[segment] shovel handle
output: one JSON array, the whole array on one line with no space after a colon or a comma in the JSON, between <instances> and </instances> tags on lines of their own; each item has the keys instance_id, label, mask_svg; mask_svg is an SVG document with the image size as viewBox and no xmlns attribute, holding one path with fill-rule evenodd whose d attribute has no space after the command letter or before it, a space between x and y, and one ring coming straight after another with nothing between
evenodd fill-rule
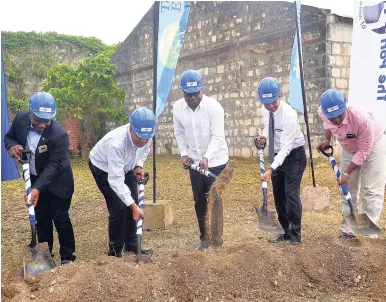
<instances>
[{"instance_id":1,"label":"shovel handle","mask_svg":"<svg viewBox=\"0 0 386 302\"><path fill-rule=\"evenodd\" d=\"M333 156L333 149L332 145L327 147L322 150L321 148L321 152L326 156L328 156L329 160L334 171L336 175L337 179L340 179L341 175L340 171L337 165L336 160ZM347 184L341 184L340 187L346 200L348 203L350 208L350 212L351 216L355 219L355 214L353 206L352 201L351 195L348 189ZM328 150L331 149L331 152L326 152L326 150Z\"/></svg>"},{"instance_id":2,"label":"shovel handle","mask_svg":"<svg viewBox=\"0 0 386 302\"><path fill-rule=\"evenodd\" d=\"M138 174L140 173L136 174L136 180L138 185L141 184L146 185L149 179L149 177L150 177L148 172L145 172L144 179L139 178L140 174Z\"/></svg>"},{"instance_id":3,"label":"shovel handle","mask_svg":"<svg viewBox=\"0 0 386 302\"><path fill-rule=\"evenodd\" d=\"M258 137L255 137L254 139L254 143L257 149L260 150L264 150L266 146L266 139L264 139L264 143L260 144L258 142Z\"/></svg>"},{"instance_id":4,"label":"shovel handle","mask_svg":"<svg viewBox=\"0 0 386 302\"><path fill-rule=\"evenodd\" d=\"M347 199L346 199L349 205L350 209L350 215L354 218L352 219L356 220L356 216L354 210L351 197Z\"/></svg>"},{"instance_id":5,"label":"shovel handle","mask_svg":"<svg viewBox=\"0 0 386 302\"><path fill-rule=\"evenodd\" d=\"M140 179L139 177L136 177L136 179L138 187L138 205L140 209L144 210L144 191L145 185L148 181L150 177L149 173L147 171L144 176L144 179ZM142 257L142 242L143 218L141 217L140 216L137 222L137 229L136 233L137 237L137 261L139 261ZM137 176L139 175L138 173Z\"/></svg>"},{"instance_id":6,"label":"shovel handle","mask_svg":"<svg viewBox=\"0 0 386 302\"><path fill-rule=\"evenodd\" d=\"M320 149L320 152L327 157L329 157L333 156L333 148L330 144L329 146ZM330 152L326 151L328 150L332 150Z\"/></svg>"},{"instance_id":7,"label":"shovel handle","mask_svg":"<svg viewBox=\"0 0 386 302\"><path fill-rule=\"evenodd\" d=\"M30 163L31 159L31 154L32 154L31 150L25 149L27 150L22 150L21 158L20 160L21 164L23 164Z\"/></svg>"},{"instance_id":8,"label":"shovel handle","mask_svg":"<svg viewBox=\"0 0 386 302\"><path fill-rule=\"evenodd\" d=\"M144 179L139 179L137 176L136 179L138 187L138 207L142 210L144 210L144 191L145 185L148 181L150 176L148 172L146 172L145 175ZM141 217L140 216L137 222L137 235L142 235L142 226L143 218Z\"/></svg>"},{"instance_id":9,"label":"shovel handle","mask_svg":"<svg viewBox=\"0 0 386 302\"><path fill-rule=\"evenodd\" d=\"M268 194L267 189L268 191L268 186L266 181L262 181L262 186L263 200L262 211L266 213L267 211L267 201L268 197L267 196ZM260 170L262 176L265 172L264 154L263 149L259 149L259 154Z\"/></svg>"},{"instance_id":10,"label":"shovel handle","mask_svg":"<svg viewBox=\"0 0 386 302\"><path fill-rule=\"evenodd\" d=\"M202 169L198 166L193 163L194 164L192 164L188 167L193 170L197 171L201 174L207 176L205 177L210 177L216 179L217 177L217 176L208 170Z\"/></svg>"},{"instance_id":11,"label":"shovel handle","mask_svg":"<svg viewBox=\"0 0 386 302\"><path fill-rule=\"evenodd\" d=\"M23 150L20 162L22 163L23 169L23 179L24 179L27 198L27 204L29 215L29 219L31 230L31 242L29 246L33 249L36 245L36 218L34 209L34 205L31 202L31 192L32 192L30 176L30 169L29 165L31 160L31 150Z\"/></svg>"}]
</instances>

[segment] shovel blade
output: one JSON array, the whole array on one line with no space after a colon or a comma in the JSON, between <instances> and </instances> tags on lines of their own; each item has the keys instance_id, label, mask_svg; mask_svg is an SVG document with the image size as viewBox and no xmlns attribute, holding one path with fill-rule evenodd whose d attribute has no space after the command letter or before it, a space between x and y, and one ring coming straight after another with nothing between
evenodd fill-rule
<instances>
[{"instance_id":1,"label":"shovel blade","mask_svg":"<svg viewBox=\"0 0 386 302\"><path fill-rule=\"evenodd\" d=\"M375 235L381 232L381 230L377 225L373 223L369 217L364 213L358 215L354 217L351 215L345 217L348 222L353 230L353 231L365 236L374 235Z\"/></svg>"},{"instance_id":2,"label":"shovel blade","mask_svg":"<svg viewBox=\"0 0 386 302\"><path fill-rule=\"evenodd\" d=\"M266 211L261 208L256 208L256 212L258 216L259 220L259 225L262 230L273 233L280 234L284 232L281 226L277 221L276 216L276 212L274 211Z\"/></svg>"},{"instance_id":3,"label":"shovel blade","mask_svg":"<svg viewBox=\"0 0 386 302\"><path fill-rule=\"evenodd\" d=\"M140 253L138 253L136 257L136 261L137 263L141 262L144 263L148 263L152 262L151 254L145 254L147 255Z\"/></svg>"},{"instance_id":4,"label":"shovel blade","mask_svg":"<svg viewBox=\"0 0 386 302\"><path fill-rule=\"evenodd\" d=\"M35 247L31 247L27 245L24 251L24 255L23 259L24 265L24 277L32 276L33 277L40 273L51 269L55 267L54 261L53 261L47 242L43 243L38 243Z\"/></svg>"}]
</instances>

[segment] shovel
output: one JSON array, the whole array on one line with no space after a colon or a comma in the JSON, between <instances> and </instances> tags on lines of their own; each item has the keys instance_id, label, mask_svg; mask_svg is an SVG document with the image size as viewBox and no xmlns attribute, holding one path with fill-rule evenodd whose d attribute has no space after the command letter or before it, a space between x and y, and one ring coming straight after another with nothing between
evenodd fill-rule
<instances>
[{"instance_id":1,"label":"shovel","mask_svg":"<svg viewBox=\"0 0 386 302\"><path fill-rule=\"evenodd\" d=\"M373 235L377 234L381 232L380 228L375 224L372 221L365 213L357 215L355 212L353 207L351 195L346 184L340 186L344 196L348 203L350 208L350 215L345 215L345 218L348 222L353 230L353 231L365 236ZM340 179L341 175L335 160L333 156L333 146L329 146L320 150L322 154L329 158L333 169L338 179ZM330 148L332 152L327 152Z\"/></svg>"},{"instance_id":2,"label":"shovel","mask_svg":"<svg viewBox=\"0 0 386 302\"><path fill-rule=\"evenodd\" d=\"M268 211L267 203L268 197L268 187L266 181L262 181L262 185L263 201L262 208L255 207L256 212L258 216L260 229L270 232L280 234L284 233L284 231L281 226L281 225L277 223L276 215L276 211ZM261 175L265 174L264 155L264 150L266 143L260 144L255 139L255 145L259 152L260 166Z\"/></svg>"},{"instance_id":3,"label":"shovel","mask_svg":"<svg viewBox=\"0 0 386 302\"><path fill-rule=\"evenodd\" d=\"M224 169L219 176L217 176L208 170L203 169L196 165L190 161L184 168L195 170L201 174L209 178L215 179L214 185L213 183L208 194L208 199L207 212L206 216L205 221L206 228L210 237L209 241L211 246L215 248L220 248L223 244L223 206L222 193L230 182L233 176L233 168L229 167Z\"/></svg>"},{"instance_id":4,"label":"shovel","mask_svg":"<svg viewBox=\"0 0 386 302\"><path fill-rule=\"evenodd\" d=\"M208 170L202 169L198 166L193 163L188 166L190 169L198 171L199 173L206 176L206 177L210 177L216 179L217 177L216 175L212 173Z\"/></svg>"},{"instance_id":5,"label":"shovel","mask_svg":"<svg viewBox=\"0 0 386 302\"><path fill-rule=\"evenodd\" d=\"M137 222L137 252L136 261L146 263L151 262L151 251L150 254L142 254L142 230L143 218L141 217L140 216ZM145 178L140 180L138 176L137 179L139 200L139 204L138 205L140 209L144 210L144 188L149 179L149 173L145 173Z\"/></svg>"},{"instance_id":6,"label":"shovel","mask_svg":"<svg viewBox=\"0 0 386 302\"><path fill-rule=\"evenodd\" d=\"M55 267L47 242L41 243L37 243L36 236L36 221L34 207L33 203L31 203L31 192L30 169L29 165L31 156L31 150L23 150L22 153L21 161L23 168L23 177L24 179L27 197L27 203L29 214L29 219L31 228L32 238L31 243L27 245L24 251L23 263L24 265L24 278L37 276L37 274L51 269Z\"/></svg>"}]
</instances>

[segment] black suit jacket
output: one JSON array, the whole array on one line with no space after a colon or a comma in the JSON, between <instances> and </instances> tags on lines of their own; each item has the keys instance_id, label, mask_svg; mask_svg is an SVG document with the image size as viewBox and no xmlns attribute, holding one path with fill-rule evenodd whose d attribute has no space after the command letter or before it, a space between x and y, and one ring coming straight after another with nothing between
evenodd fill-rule
<instances>
[{"instance_id":1,"label":"black suit jacket","mask_svg":"<svg viewBox=\"0 0 386 302\"><path fill-rule=\"evenodd\" d=\"M68 155L69 143L68 135L62 126L54 120L52 120L51 126L45 129L39 141L37 149L35 153L35 168L39 178L31 185L40 191L49 190L55 195L62 198L70 198L74 191L74 182L73 175ZM5 147L7 150L16 145L21 145L26 149L28 127L31 123L28 112L19 112L15 117L9 130L4 139ZM47 145L47 151L39 153L39 147Z\"/></svg>"}]
</instances>

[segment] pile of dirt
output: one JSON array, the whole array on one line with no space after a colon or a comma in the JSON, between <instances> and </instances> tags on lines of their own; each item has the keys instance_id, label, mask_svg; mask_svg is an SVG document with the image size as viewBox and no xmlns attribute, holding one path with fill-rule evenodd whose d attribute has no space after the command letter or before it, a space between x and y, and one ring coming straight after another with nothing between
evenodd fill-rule
<instances>
[{"instance_id":1,"label":"pile of dirt","mask_svg":"<svg viewBox=\"0 0 386 302\"><path fill-rule=\"evenodd\" d=\"M211 187L208 198L208 206L207 211L206 220L205 220L207 233L209 234L210 239L212 247L221 247L223 243L223 204L222 195L231 181L235 170L231 167L226 167L217 178L213 185Z\"/></svg>"},{"instance_id":2,"label":"pile of dirt","mask_svg":"<svg viewBox=\"0 0 386 302\"><path fill-rule=\"evenodd\" d=\"M363 246L360 241L342 242L337 239L319 237L317 241L296 247L285 244L271 245L265 242L258 246L250 245L223 248L204 252L187 251L182 254L176 253L169 255L156 256L150 264L135 264L135 255L126 255L121 259L104 256L92 261L78 261L41 274L38 278L17 282L3 281L2 292L2 301L182 301L307 301L311 299L327 301L385 301L384 279L386 281L386 243L382 240L374 240Z\"/></svg>"},{"instance_id":3,"label":"pile of dirt","mask_svg":"<svg viewBox=\"0 0 386 302\"><path fill-rule=\"evenodd\" d=\"M330 192L329 188L316 186L317 187L309 186L308 186L303 188L301 196L302 206L304 210L315 211L319 211L324 209L330 206Z\"/></svg>"}]
</instances>

